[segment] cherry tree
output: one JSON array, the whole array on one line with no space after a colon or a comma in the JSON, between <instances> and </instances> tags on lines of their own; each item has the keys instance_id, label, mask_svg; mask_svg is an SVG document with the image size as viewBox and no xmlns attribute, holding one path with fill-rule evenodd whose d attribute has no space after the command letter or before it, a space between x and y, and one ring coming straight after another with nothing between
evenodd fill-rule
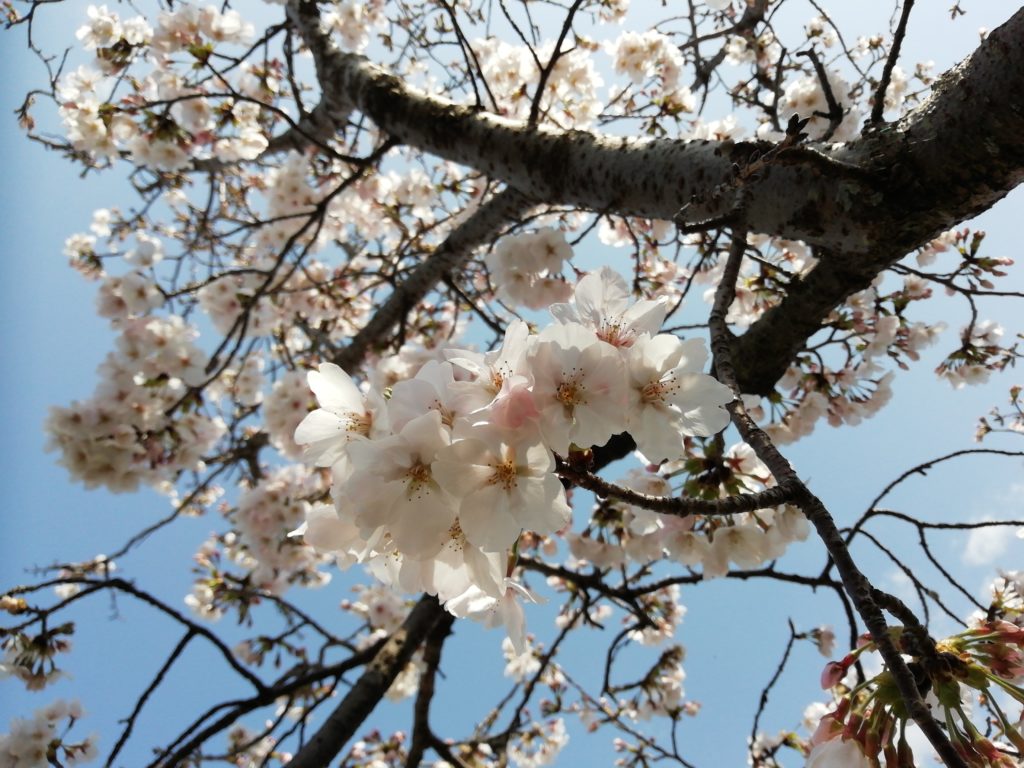
<instances>
[{"instance_id":1,"label":"cherry tree","mask_svg":"<svg viewBox=\"0 0 1024 768\"><path fill-rule=\"evenodd\" d=\"M1020 387L977 424L979 445L896 470L856 519L838 520L827 497L786 456L828 428L851 429L890 404L893 381L935 345L944 351L936 373L956 388L988 380L1019 357L1016 338L987 316L989 297L1020 298L1002 283L1012 259L988 253L984 233L964 222L998 204L1024 176L1024 10L979 35L974 52L944 72L900 55L916 11L904 0L877 34L854 37L814 0L699 0L649 7L620 0L557 2L314 2L53 6L51 0L5 3L8 45L28 45L44 73L17 113L23 134L86 173L123 177L132 204L97 208L87 231L69 232L64 251L116 336L90 394L51 409L44 426L51 451L77 483L120 493L152 488L170 503L150 524L112 535L108 553L46 569L1 595L4 684L43 691L75 667L65 660L79 626L67 616L106 597L141 604L181 638L121 703L118 732L94 736L82 729L83 703L49 698L0 735L0 767L125 763L139 722L192 646L205 645L240 685L147 744L150 766L537 766L555 762L570 737L598 740L616 765L694 764L682 731L703 716L684 688L687 664L681 627L688 595L724 582L737 601L756 583L830 596L820 621L790 628L785 648L751 649L750 721L708 726L744 744L751 766L915 766L932 750L946 766L1014 766L1024 752L1024 572L993 572L987 594L975 594L933 550L937 535L1012 535L1024 520L974 521L886 504L898 486L964 456L1021 457L1012 440L1024 427ZM447 731L444 650L481 624L505 640L474 655L483 677L498 669L509 680L463 730ZM194 573L192 592L167 599L131 573L140 556ZM217 531L188 558L159 547L160 533L200 515ZM761 728L781 678L805 692L783 731ZM885 589L867 549L904 573L913 601ZM76 14L67 41L37 32L44 17ZM405 698L404 724L382 732L369 718ZM797 644L821 651L817 668L788 663ZM950 34L968 35L960 2L946 14ZM950 329L927 312L937 299L949 306Z\"/></svg>"}]
</instances>

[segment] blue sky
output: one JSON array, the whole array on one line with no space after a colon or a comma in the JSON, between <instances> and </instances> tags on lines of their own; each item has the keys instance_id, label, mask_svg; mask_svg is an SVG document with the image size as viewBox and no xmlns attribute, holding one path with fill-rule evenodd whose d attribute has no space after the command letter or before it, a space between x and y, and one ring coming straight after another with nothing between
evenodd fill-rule
<instances>
[{"instance_id":1,"label":"blue sky","mask_svg":"<svg viewBox=\"0 0 1024 768\"><path fill-rule=\"evenodd\" d=\"M131 204L116 175L81 178L57 156L23 140L10 114L28 88L38 84L42 70L8 32L0 80L0 218L5 236L0 264L0 322L5 331L2 391L5 429L0 434L0 458L9 471L3 500L4 534L0 539L0 584L9 585L31 580L25 570L61 560L80 560L110 550L168 510L166 500L151 492L118 496L76 486L43 450L46 407L89 396L95 384L94 371L113 339L106 322L94 314L94 287L67 268L61 250L66 235L87 230L93 208ZM704 703L703 713L681 731L697 765L742 764L746 733L758 691L768 679L787 638L786 617L792 617L800 630L838 621L826 598L795 589L719 581L683 592L688 611L678 639L687 646L687 695ZM908 467L948 451L971 447L976 418L1005 400L1008 387L1021 379L1011 370L984 387L954 391L930 372L967 316L962 303L940 300L932 310L953 329L910 372L895 378L893 402L874 419L854 429L819 426L815 434L786 453L842 524L861 512L880 487ZM69 666L74 676L41 694L26 695L11 681L0 683L0 731L12 716L25 714L59 696L81 698L89 714L81 730L101 732L101 748L110 749L116 726L181 633L125 599L114 604L104 598L76 609L79 628ZM1021 461L968 458L908 483L890 504L932 519L1023 518ZM500 635L460 624L446 652L447 679L438 718L439 731L450 720L453 735L463 735L500 692ZM140 765L151 747L167 739L183 716L199 710L197 703L225 698L235 685L208 654L193 651L153 702L121 764ZM182 520L123 562L126 573L177 607L190 588L189 556L220 520ZM974 46L971 30L1004 14L995 2L971 3L969 18L952 27L940 17L914 28L906 49L906 60L934 58L941 68ZM819 695L815 683L823 661L808 643L795 651L794 669L772 698L778 705L764 723L767 730L796 725L803 707ZM936 538L936 552L962 575L964 586L978 595L997 568L1024 568L1024 545L1013 537L1003 552L979 563L963 562L964 538ZM984 251L1021 259L1015 227L1024 197L1018 191L977 223L989 232ZM608 761L610 735L584 738L577 731L563 762ZM602 658L601 638L581 633L566 664L582 676ZM854 551L881 586L899 591L901 579L869 549ZM1016 305L992 301L981 312L1002 321L1009 335L1020 331L1022 314ZM342 577L314 598L326 621L346 591ZM795 547L793 567L822 561L821 548L811 541ZM530 613L530 626L542 639L550 636L551 606ZM383 728L407 728L404 706L374 720ZM74 30L80 17L68 11L58 24ZM1020 450L1019 440L996 438L991 445ZM1006 288L1024 289L1019 269Z\"/></svg>"}]
</instances>

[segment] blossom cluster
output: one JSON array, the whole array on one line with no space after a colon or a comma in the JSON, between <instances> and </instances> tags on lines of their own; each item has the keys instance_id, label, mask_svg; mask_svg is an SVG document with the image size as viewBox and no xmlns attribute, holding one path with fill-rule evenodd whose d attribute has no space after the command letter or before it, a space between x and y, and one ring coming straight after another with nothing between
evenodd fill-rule
<instances>
[{"instance_id":1,"label":"blossom cluster","mask_svg":"<svg viewBox=\"0 0 1024 768\"><path fill-rule=\"evenodd\" d=\"M73 634L74 625L69 623L42 630L38 635L30 636L22 632L13 632L6 636L0 646L4 652L3 659L0 663L0 680L10 676L22 681L28 690L41 690L63 676L55 661L55 655L68 652L71 648L71 642L65 638Z\"/></svg>"},{"instance_id":2,"label":"blossom cluster","mask_svg":"<svg viewBox=\"0 0 1024 768\"><path fill-rule=\"evenodd\" d=\"M492 283L496 286L495 297L514 306L523 306L538 310L568 299L572 289L571 285L558 276L563 272L563 264L572 258L572 249L565 239L564 233L549 227L531 233L503 238L487 256L486 261Z\"/></svg>"},{"instance_id":3,"label":"blossom cluster","mask_svg":"<svg viewBox=\"0 0 1024 768\"><path fill-rule=\"evenodd\" d=\"M212 150L223 159L253 159L267 147L258 104L251 101L265 96L266 78L260 78L246 65L233 85L220 78L217 85L192 85L171 71L181 54L202 66L208 62L215 46L238 44L252 36L253 26L243 22L237 11L184 4L161 14L154 30L142 16L123 20L105 6L89 6L89 22L77 31L85 48L95 52L94 68L82 66L64 76L59 84L60 113L73 148L97 158L116 159L123 151L138 165L162 171L176 171L189 167L194 157L207 157ZM146 100L167 103L162 115L136 108L137 100L128 99L111 109L107 99L123 70L145 58L155 66L148 75L132 79L136 92ZM242 96L218 117L206 94L223 90Z\"/></svg>"},{"instance_id":4,"label":"blossom cluster","mask_svg":"<svg viewBox=\"0 0 1024 768\"><path fill-rule=\"evenodd\" d=\"M548 41L532 50L524 46L516 46L494 37L473 40L471 46L480 63L481 71L496 102L497 112L505 116L522 119L529 117L541 74L538 62L548 62L554 52L554 42ZM584 129L591 126L603 107L597 93L603 82L589 53L578 47L568 48L563 44L563 49L549 72L538 103L540 113L564 128Z\"/></svg>"},{"instance_id":5,"label":"blossom cluster","mask_svg":"<svg viewBox=\"0 0 1024 768\"><path fill-rule=\"evenodd\" d=\"M1024 578L1020 572L1009 572L997 579L991 587L992 598L988 613L976 615L966 629L923 650L916 631L896 626L890 632L899 649L911 657L911 665L921 677L934 717L945 724L950 742L967 765L983 768L1007 768L1018 765L1018 757L1024 749L1020 713L1024 708ZM876 648L874 642L865 635L856 649L839 661L830 662L822 672L822 687L836 693L836 704L822 716L808 746L808 766L871 766L884 759L886 765L911 767L916 764L907 736L908 715L897 694L891 673L885 669L862 683L851 682L847 676L857 659ZM988 712L988 722L984 732L975 723L965 702L975 696Z\"/></svg>"},{"instance_id":6,"label":"blossom cluster","mask_svg":"<svg viewBox=\"0 0 1024 768\"><path fill-rule=\"evenodd\" d=\"M564 722L561 718L554 718L545 722L533 722L529 728L519 732L515 741L509 745L508 754L517 768L536 768L554 763L558 755L569 741Z\"/></svg>"},{"instance_id":7,"label":"blossom cluster","mask_svg":"<svg viewBox=\"0 0 1024 768\"><path fill-rule=\"evenodd\" d=\"M979 419L979 424L975 434L976 441L980 442L989 434L993 432L1001 432L1024 433L1024 402L1021 398L1022 386L1015 385L1010 388L1009 395L1009 407L1005 410L998 408L993 408L986 416Z\"/></svg>"},{"instance_id":8,"label":"blossom cluster","mask_svg":"<svg viewBox=\"0 0 1024 768\"><path fill-rule=\"evenodd\" d=\"M287 534L303 522L310 505L306 499L322 491L320 479L296 466L288 466L273 471L252 487L242 491L235 510L230 514L235 530L226 546L228 555L249 572L251 581L260 589L279 595L292 583L300 582L307 586L319 586L329 581L329 575L316 570L321 561L310 549L289 538Z\"/></svg>"},{"instance_id":9,"label":"blossom cluster","mask_svg":"<svg viewBox=\"0 0 1024 768\"><path fill-rule=\"evenodd\" d=\"M642 33L626 31L608 45L608 51L613 56L615 71L626 75L633 84L642 85L654 80L654 98L670 113L691 112L695 109L696 101L688 86L681 82L684 61L682 53L669 37L655 30L650 30Z\"/></svg>"},{"instance_id":10,"label":"blossom cluster","mask_svg":"<svg viewBox=\"0 0 1024 768\"><path fill-rule=\"evenodd\" d=\"M311 505L309 500L325 493L321 478L294 464L271 470L253 484L243 488L235 506L222 510L233 526L227 533L215 535L201 546L195 557L198 577L186 602L195 613L208 620L217 620L234 601L242 612L263 594L280 595L295 584L314 589L327 584L331 576L320 568L328 561L288 534L302 523ZM226 571L228 563L240 567L244 575L236 578Z\"/></svg>"},{"instance_id":11,"label":"blossom cluster","mask_svg":"<svg viewBox=\"0 0 1024 768\"><path fill-rule=\"evenodd\" d=\"M631 303L625 280L607 268L579 279L572 302L550 307L556 322L535 335L522 320L510 324L500 348L486 354L463 350L448 350L446 362L427 362L413 378L396 382L385 398L374 390L362 391L343 370L326 362L308 376L320 406L298 426L295 437L315 465L331 468L334 505L311 508L304 531L306 541L322 552L341 552L369 562L374 572L405 590L434 593L456 614L498 610L518 647L522 644L521 614L513 598L525 590L507 579L508 555L524 530L543 536L565 529L571 512L556 470L558 460L628 430L648 457L675 459L684 455L683 435L710 435L726 427L731 391L701 371L707 358L702 342L658 333L665 314L665 305L650 300Z\"/></svg>"},{"instance_id":12,"label":"blossom cluster","mask_svg":"<svg viewBox=\"0 0 1024 768\"><path fill-rule=\"evenodd\" d=\"M386 26L387 21L382 0L372 0L368 2L359 2L359 0L340 0L321 15L321 26L324 31L333 35L340 41L343 49L358 53L363 51L369 42L371 30Z\"/></svg>"},{"instance_id":13,"label":"blossom cluster","mask_svg":"<svg viewBox=\"0 0 1024 768\"><path fill-rule=\"evenodd\" d=\"M970 324L961 331L961 347L952 353L937 367L936 372L958 389L968 384L978 384L986 382L992 372L1002 370L1016 361L1021 355L1016 342L1006 347L1001 342L1005 330L991 319Z\"/></svg>"},{"instance_id":14,"label":"blossom cluster","mask_svg":"<svg viewBox=\"0 0 1024 768\"><path fill-rule=\"evenodd\" d=\"M236 725L227 733L229 753L232 757L232 764L238 768L260 768L271 764L272 759L283 765L287 764L292 758L291 753L277 751L275 738L268 736L262 736L241 725Z\"/></svg>"},{"instance_id":15,"label":"blossom cluster","mask_svg":"<svg viewBox=\"0 0 1024 768\"><path fill-rule=\"evenodd\" d=\"M188 395L189 387L203 382L207 355L192 343L197 333L178 316L162 318L148 316L120 320L117 347L99 367L100 383L90 399L51 409L45 427L49 436L48 449L60 451L60 463L89 488L102 485L114 491L133 491L141 484L155 484L176 479L180 471L199 468L205 454L224 432L224 422L193 409L169 414Z\"/></svg>"},{"instance_id":16,"label":"blossom cluster","mask_svg":"<svg viewBox=\"0 0 1024 768\"><path fill-rule=\"evenodd\" d=\"M78 701L58 700L47 706L36 710L32 718L15 718L11 721L9 733L0 734L0 763L7 768L46 768L53 765L73 766L95 759L97 755L95 735L75 742L66 739L66 731L84 714Z\"/></svg>"}]
</instances>

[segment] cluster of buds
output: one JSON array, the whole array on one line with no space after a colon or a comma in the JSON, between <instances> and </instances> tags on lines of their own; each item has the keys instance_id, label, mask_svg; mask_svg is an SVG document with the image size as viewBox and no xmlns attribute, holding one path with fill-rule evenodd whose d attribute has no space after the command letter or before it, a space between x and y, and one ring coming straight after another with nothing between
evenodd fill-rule
<instances>
[{"instance_id":1,"label":"cluster of buds","mask_svg":"<svg viewBox=\"0 0 1024 768\"><path fill-rule=\"evenodd\" d=\"M1019 719L1007 716L1006 703L1024 705L1024 689L1015 682L1024 680L1024 628L1001 618L992 618L937 643L922 641L920 632L898 626L889 630L896 646L912 660L908 663L922 695L926 694L936 720L943 724L948 738L967 765L982 768L1009 768L1017 765L1024 748ZM876 650L876 644L865 635L857 648L840 661L829 662L822 673L822 686L840 695L835 709L823 717L809 743L808 766L885 766L889 768L912 768L916 763L907 735L909 715L891 671L884 669L872 678L848 685L848 671L865 652ZM989 713L985 736L970 716L965 694L970 690Z\"/></svg>"},{"instance_id":2,"label":"cluster of buds","mask_svg":"<svg viewBox=\"0 0 1024 768\"><path fill-rule=\"evenodd\" d=\"M44 629L37 635L29 635L19 631L11 631L0 629L0 636L7 635L0 644L4 654L0 662L0 678L11 676L21 680L28 690L40 690L61 677L62 673L55 661L56 655L70 650L71 644L67 637L74 633L74 625L69 622L50 629Z\"/></svg>"},{"instance_id":3,"label":"cluster of buds","mask_svg":"<svg viewBox=\"0 0 1024 768\"><path fill-rule=\"evenodd\" d=\"M998 407L992 409L987 416L979 419L979 423L975 435L975 441L980 442L991 432L1009 432L1024 433L1024 401L1021 397L1022 387L1014 384L1009 391L1009 407L1005 410Z\"/></svg>"}]
</instances>

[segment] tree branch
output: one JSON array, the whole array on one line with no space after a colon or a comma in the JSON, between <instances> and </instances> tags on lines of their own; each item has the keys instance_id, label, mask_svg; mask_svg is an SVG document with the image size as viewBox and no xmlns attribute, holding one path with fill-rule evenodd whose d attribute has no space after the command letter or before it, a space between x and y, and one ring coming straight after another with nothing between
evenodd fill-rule
<instances>
[{"instance_id":1,"label":"tree branch","mask_svg":"<svg viewBox=\"0 0 1024 768\"><path fill-rule=\"evenodd\" d=\"M835 306L867 286L884 269L954 225L989 208L1024 179L1024 144L1019 139L1024 123L1024 12L1022 8L988 36L974 53L939 79L929 100L894 124L885 126L848 145L837 157L860 152L879 186L872 194L884 209L876 225L860 222L869 247L865 250L824 247L818 265L806 277L788 287L786 298L733 343L732 354L742 392L768 395L799 350ZM851 202L853 209L864 212L875 207L874 202ZM855 193L837 173L838 194ZM1004 66L1016 68L1007 80ZM786 193L800 196L799 186ZM842 227L855 223L848 215Z\"/></svg>"},{"instance_id":2,"label":"tree branch","mask_svg":"<svg viewBox=\"0 0 1024 768\"><path fill-rule=\"evenodd\" d=\"M797 146L788 148L741 185L745 202L740 221L745 229L797 239L836 252L869 257L882 251L890 262L959 221L991 206L1021 180L1024 169L1024 147L1016 138L1024 128L1020 95L1024 90L1024 15L1023 9L985 39L973 55L938 80L931 98L896 124L843 145ZM563 131L505 118L423 93L360 55L340 53L320 31L317 5L307 0L289 0L288 13L314 55L325 103L357 108L397 141L500 179L533 199L603 212L671 220L686 205L688 220L712 220L731 213L739 192L734 173L772 149L772 144L756 142L621 138L587 131Z\"/></svg>"},{"instance_id":3,"label":"tree branch","mask_svg":"<svg viewBox=\"0 0 1024 768\"><path fill-rule=\"evenodd\" d=\"M793 500L795 496L791 488L780 485L755 493L739 494L716 500L707 500L682 497L658 497L645 494L610 483L590 472L578 470L561 461L557 470L560 476L578 486L593 492L602 498L615 498L640 507L661 513L681 517L697 514L706 515L729 515L773 507Z\"/></svg>"},{"instance_id":4,"label":"tree branch","mask_svg":"<svg viewBox=\"0 0 1024 768\"><path fill-rule=\"evenodd\" d=\"M434 596L424 596L407 616L400 629L394 633L380 650L356 683L311 739L295 755L289 764L290 768L320 768L329 764L368 716L433 628L443 617L444 611Z\"/></svg>"},{"instance_id":5,"label":"tree branch","mask_svg":"<svg viewBox=\"0 0 1024 768\"><path fill-rule=\"evenodd\" d=\"M733 351L741 391L767 395L803 344L833 307L868 285L880 271L950 227L992 206L1024 178L1024 102L1024 8L988 35L973 54L938 80L929 100L900 120L843 145L791 146L749 172L755 158L765 156L774 146L763 142L653 140L615 137L586 131L562 131L508 119L423 93L361 56L341 53L321 31L315 2L290 0L287 12L313 53L329 112L347 116L353 106L400 142L472 168L505 182L532 199L619 214L672 220L685 208L682 224L728 220L738 228L804 241L820 249L821 263L737 342Z\"/></svg>"},{"instance_id":6,"label":"tree branch","mask_svg":"<svg viewBox=\"0 0 1024 768\"><path fill-rule=\"evenodd\" d=\"M333 355L332 362L349 371L358 365L373 346L380 343L392 329L441 279L457 270L469 259L476 248L495 239L505 225L527 212L534 204L514 189L505 189L492 197L456 226L443 243L402 281L362 329L355 335L347 346Z\"/></svg>"},{"instance_id":7,"label":"tree branch","mask_svg":"<svg viewBox=\"0 0 1024 768\"><path fill-rule=\"evenodd\" d=\"M411 743L405 764L406 768L418 768L422 761L427 747L432 743L432 733L429 720L430 707L435 691L435 682L440 666L443 645L452 628L454 616L446 612L429 633L424 646L423 660L425 668L420 678L414 709L414 722Z\"/></svg>"},{"instance_id":8,"label":"tree branch","mask_svg":"<svg viewBox=\"0 0 1024 768\"><path fill-rule=\"evenodd\" d=\"M949 768L966 768L966 764L935 720L921 697L916 681L889 633L887 623L876 598L878 592L857 566L826 507L801 481L789 463L747 413L741 399L737 398L729 407L735 425L743 438L766 465L779 483L791 483L802 495L798 504L814 527L834 562L844 587L868 629L899 691L908 712ZM746 244L746 232L734 233L728 261L716 292L714 306L709 317L715 371L720 380L739 393L735 371L731 361L730 336L725 318L735 296L735 285Z\"/></svg>"}]
</instances>

